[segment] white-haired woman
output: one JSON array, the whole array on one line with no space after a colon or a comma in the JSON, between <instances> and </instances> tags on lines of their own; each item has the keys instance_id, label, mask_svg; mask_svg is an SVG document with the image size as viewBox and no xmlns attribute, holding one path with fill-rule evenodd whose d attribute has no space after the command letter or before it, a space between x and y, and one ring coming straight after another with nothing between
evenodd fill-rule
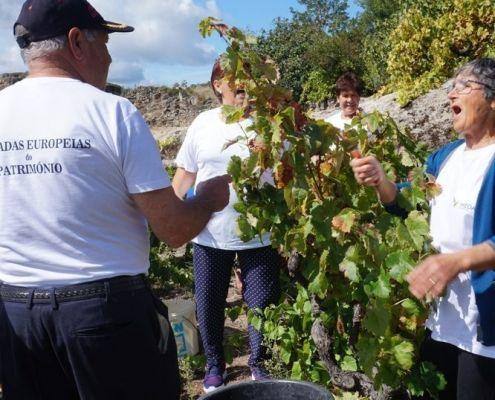
<instances>
[{"instance_id":1,"label":"white-haired woman","mask_svg":"<svg viewBox=\"0 0 495 400\"><path fill-rule=\"evenodd\" d=\"M483 58L468 63L456 73L451 90L448 95L451 105L454 129L464 138L450 143L430 155L427 162L427 172L434 175L443 192L431 202L430 232L435 246L440 253L429 257L410 273L408 280L412 294L418 298L433 297L436 303L426 323L428 334L421 350L421 360L432 362L447 378L447 387L441 394L440 399L495 399L495 155L495 58ZM379 199L388 207L390 212L401 213L396 202L397 186L387 179L379 162L373 156L351 161L357 181L362 184L376 187Z\"/></svg>"}]
</instances>

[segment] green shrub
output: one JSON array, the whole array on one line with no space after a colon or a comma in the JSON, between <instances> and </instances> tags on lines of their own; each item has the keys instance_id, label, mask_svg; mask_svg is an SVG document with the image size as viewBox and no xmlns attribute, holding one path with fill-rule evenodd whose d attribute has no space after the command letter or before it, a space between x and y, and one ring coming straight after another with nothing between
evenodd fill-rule
<instances>
[{"instance_id":1,"label":"green shrub","mask_svg":"<svg viewBox=\"0 0 495 400\"><path fill-rule=\"evenodd\" d=\"M361 54L364 70L362 77L364 85L372 92L377 92L388 83L390 76L386 67L388 58L391 48L389 37L392 30L396 27L397 23L396 18L381 22L373 34L366 35L363 41L363 45Z\"/></svg>"},{"instance_id":2,"label":"green shrub","mask_svg":"<svg viewBox=\"0 0 495 400\"><path fill-rule=\"evenodd\" d=\"M495 13L494 8L495 4L493 0L442 0L429 4L422 1L408 9L401 18L401 22L392 33L390 37L391 52L388 58L388 72L390 76L389 91L398 91L398 100L403 106L416 97L440 85L449 78L459 66L470 60L491 54L495 38Z\"/></svg>"},{"instance_id":3,"label":"green shrub","mask_svg":"<svg viewBox=\"0 0 495 400\"><path fill-rule=\"evenodd\" d=\"M191 244L187 244L181 251L172 249L165 244L161 242L152 234L151 239L150 260L149 279L153 289L161 295L167 296L172 290L179 290L182 292L188 292L192 293L193 283L192 248Z\"/></svg>"},{"instance_id":4,"label":"green shrub","mask_svg":"<svg viewBox=\"0 0 495 400\"><path fill-rule=\"evenodd\" d=\"M315 103L319 103L324 101L328 99L331 95L333 91L334 87L334 83L330 82L328 74L322 69L317 69L312 71L309 75L307 80L303 86L302 96L301 100L305 102Z\"/></svg>"}]
</instances>

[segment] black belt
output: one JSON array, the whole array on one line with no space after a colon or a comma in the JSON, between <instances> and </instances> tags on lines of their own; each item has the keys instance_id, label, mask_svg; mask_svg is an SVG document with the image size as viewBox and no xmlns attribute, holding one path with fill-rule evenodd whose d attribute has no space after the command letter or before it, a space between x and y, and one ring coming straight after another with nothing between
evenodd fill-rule
<instances>
[{"instance_id":1,"label":"black belt","mask_svg":"<svg viewBox=\"0 0 495 400\"><path fill-rule=\"evenodd\" d=\"M31 288L7 285L8 284L0 284L0 298L5 301L26 303L51 302L55 301L60 302L86 299L96 297L107 296L112 293L116 293L125 291L136 290L148 287L143 274L135 276L122 276L84 283L55 288Z\"/></svg>"}]
</instances>

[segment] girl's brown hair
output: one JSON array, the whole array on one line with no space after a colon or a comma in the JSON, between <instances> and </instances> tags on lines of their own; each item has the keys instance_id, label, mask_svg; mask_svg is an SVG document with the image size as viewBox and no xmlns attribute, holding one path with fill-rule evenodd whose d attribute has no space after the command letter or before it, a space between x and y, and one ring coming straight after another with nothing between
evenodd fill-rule
<instances>
[{"instance_id":1,"label":"girl's brown hair","mask_svg":"<svg viewBox=\"0 0 495 400\"><path fill-rule=\"evenodd\" d=\"M356 92L361 97L363 89L361 81L355 73L351 72L346 72L339 77L336 82L336 91L337 97L343 91L351 90Z\"/></svg>"}]
</instances>

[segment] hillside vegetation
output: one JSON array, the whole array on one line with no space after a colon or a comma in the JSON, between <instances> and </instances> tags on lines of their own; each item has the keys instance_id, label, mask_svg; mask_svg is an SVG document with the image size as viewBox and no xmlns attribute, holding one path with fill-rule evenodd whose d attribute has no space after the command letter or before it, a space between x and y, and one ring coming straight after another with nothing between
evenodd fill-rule
<instances>
[{"instance_id":1,"label":"hillside vegetation","mask_svg":"<svg viewBox=\"0 0 495 400\"><path fill-rule=\"evenodd\" d=\"M274 20L274 27L261 33L258 46L261 51L272 58L279 65L283 85L292 90L297 100L313 103L319 103L333 96L334 82L344 71L353 70L364 80L366 94L398 92L398 101L403 106L420 95L440 86L461 65L471 59L495 54L495 0L357 0L363 11L352 19L347 15L348 4L347 0L298 0L305 8L304 12L292 10L292 18Z\"/></svg>"}]
</instances>

